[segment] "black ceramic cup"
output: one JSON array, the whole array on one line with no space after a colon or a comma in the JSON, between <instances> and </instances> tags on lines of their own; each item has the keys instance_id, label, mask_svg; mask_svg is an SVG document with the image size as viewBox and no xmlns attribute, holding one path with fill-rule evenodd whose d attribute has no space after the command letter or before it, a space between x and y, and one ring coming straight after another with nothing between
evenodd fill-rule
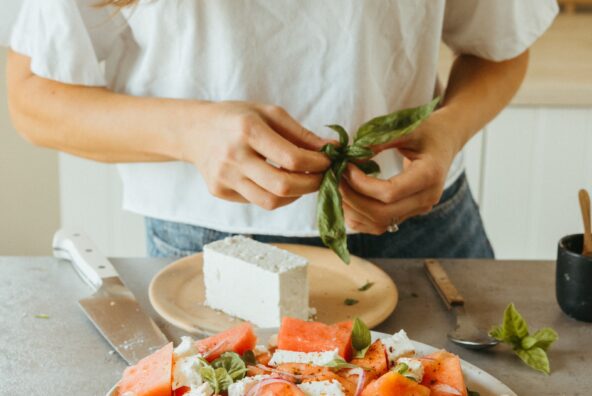
<instances>
[{"instance_id":1,"label":"black ceramic cup","mask_svg":"<svg viewBox=\"0 0 592 396\"><path fill-rule=\"evenodd\" d=\"M583 234L575 234L563 237L559 242L556 270L556 297L559 305L565 314L575 319L588 322L592 322L592 257L582 255L583 239Z\"/></svg>"}]
</instances>

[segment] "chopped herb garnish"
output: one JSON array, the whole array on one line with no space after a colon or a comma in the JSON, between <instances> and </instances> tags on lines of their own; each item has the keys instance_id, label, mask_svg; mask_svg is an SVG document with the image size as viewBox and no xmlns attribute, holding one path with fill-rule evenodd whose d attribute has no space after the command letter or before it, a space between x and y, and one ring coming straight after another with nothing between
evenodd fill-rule
<instances>
[{"instance_id":1,"label":"chopped herb garnish","mask_svg":"<svg viewBox=\"0 0 592 396\"><path fill-rule=\"evenodd\" d=\"M374 282L367 281L366 284L365 284L359 288L358 287L358 291L366 291L371 288L374 284Z\"/></svg>"},{"instance_id":2,"label":"chopped herb garnish","mask_svg":"<svg viewBox=\"0 0 592 396\"><path fill-rule=\"evenodd\" d=\"M49 315L45 314L38 314L34 315L35 318L40 319L49 319L50 317Z\"/></svg>"},{"instance_id":3,"label":"chopped herb garnish","mask_svg":"<svg viewBox=\"0 0 592 396\"><path fill-rule=\"evenodd\" d=\"M358 303L360 301L352 298L347 298L344 300L344 304L350 306L354 305Z\"/></svg>"}]
</instances>

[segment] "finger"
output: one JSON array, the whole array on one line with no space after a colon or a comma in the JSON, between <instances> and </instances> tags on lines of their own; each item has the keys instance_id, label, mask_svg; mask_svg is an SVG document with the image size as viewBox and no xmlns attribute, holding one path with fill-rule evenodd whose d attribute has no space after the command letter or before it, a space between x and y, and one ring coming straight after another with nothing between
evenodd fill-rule
<instances>
[{"instance_id":1,"label":"finger","mask_svg":"<svg viewBox=\"0 0 592 396\"><path fill-rule=\"evenodd\" d=\"M330 142L323 139L316 135L312 132L305 128L297 121L284 109L278 106L266 106L261 110L266 120L272 128L285 138L294 144L302 148L318 151L326 144Z\"/></svg>"},{"instance_id":2,"label":"finger","mask_svg":"<svg viewBox=\"0 0 592 396\"><path fill-rule=\"evenodd\" d=\"M422 160L415 160L404 171L388 180L383 180L372 177L365 174L356 167L350 164L344 174L349 184L354 191L367 196L375 198L385 203L392 203L419 192L427 188L432 184L434 179L428 166Z\"/></svg>"},{"instance_id":3,"label":"finger","mask_svg":"<svg viewBox=\"0 0 592 396\"><path fill-rule=\"evenodd\" d=\"M388 225L389 221L386 217L385 211L386 207L384 203L360 194L356 192L346 183L340 183L340 190L344 204L346 204L353 210L368 221L380 224L384 224Z\"/></svg>"},{"instance_id":4,"label":"finger","mask_svg":"<svg viewBox=\"0 0 592 396\"><path fill-rule=\"evenodd\" d=\"M330 165L330 161L323 153L304 149L295 145L280 135L263 122L259 121L252 124L249 136L249 144L259 154L285 169L296 172L307 172L320 173L327 169Z\"/></svg>"},{"instance_id":5,"label":"finger","mask_svg":"<svg viewBox=\"0 0 592 396\"><path fill-rule=\"evenodd\" d=\"M303 195L317 191L319 188L322 178L322 174L315 174L293 173L285 170L279 169L271 165L255 153L242 162L243 174L264 189L279 197L299 197Z\"/></svg>"},{"instance_id":6,"label":"finger","mask_svg":"<svg viewBox=\"0 0 592 396\"><path fill-rule=\"evenodd\" d=\"M344 203L345 220L348 227L356 231L368 234L377 235L381 235L386 231L386 227L379 225L368 220L368 219L361 215L346 204Z\"/></svg>"},{"instance_id":7,"label":"finger","mask_svg":"<svg viewBox=\"0 0 592 396\"><path fill-rule=\"evenodd\" d=\"M240 180L237 184L236 191L250 202L266 210L273 210L291 203L297 199L297 197L278 197L265 190L247 178Z\"/></svg>"},{"instance_id":8,"label":"finger","mask_svg":"<svg viewBox=\"0 0 592 396\"><path fill-rule=\"evenodd\" d=\"M343 201L353 210L370 221L382 226L387 226L394 222L400 223L409 218L419 214L424 214L430 211L433 206L437 203L441 193L438 188L431 188L391 204L386 204L355 192L346 183L342 183L340 187L342 194Z\"/></svg>"},{"instance_id":9,"label":"finger","mask_svg":"<svg viewBox=\"0 0 592 396\"><path fill-rule=\"evenodd\" d=\"M209 188L210 193L214 196L221 199L228 201L240 203L246 203L250 202L241 195L235 191L219 186L215 187Z\"/></svg>"}]
</instances>

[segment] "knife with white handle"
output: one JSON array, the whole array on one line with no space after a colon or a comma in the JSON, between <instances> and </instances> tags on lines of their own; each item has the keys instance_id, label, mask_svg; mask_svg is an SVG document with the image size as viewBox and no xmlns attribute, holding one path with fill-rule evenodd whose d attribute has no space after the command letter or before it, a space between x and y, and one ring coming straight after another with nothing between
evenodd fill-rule
<instances>
[{"instance_id":1,"label":"knife with white handle","mask_svg":"<svg viewBox=\"0 0 592 396\"><path fill-rule=\"evenodd\" d=\"M80 300L79 303L84 312L114 349L131 365L168 343L166 337L151 318L141 310L140 306L131 292L122 282L117 272L108 259L101 254L91 240L81 232L62 229L54 234L53 245L54 256L70 261L80 276L96 292L92 296Z\"/></svg>"}]
</instances>

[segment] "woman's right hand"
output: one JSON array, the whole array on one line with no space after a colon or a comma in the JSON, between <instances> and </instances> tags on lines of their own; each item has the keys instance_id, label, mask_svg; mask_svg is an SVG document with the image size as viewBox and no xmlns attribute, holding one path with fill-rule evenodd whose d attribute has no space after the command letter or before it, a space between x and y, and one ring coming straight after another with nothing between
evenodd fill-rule
<instances>
[{"instance_id":1,"label":"woman's right hand","mask_svg":"<svg viewBox=\"0 0 592 396\"><path fill-rule=\"evenodd\" d=\"M211 194L219 198L237 202L252 203L268 210L272 210L291 203L303 195L319 190L322 174L330 165L329 159L318 150L327 142L304 128L281 107L247 102L229 101L201 105L197 113L201 114L197 122L187 126L182 143L183 160L193 163L198 169L205 181Z\"/></svg>"}]
</instances>

